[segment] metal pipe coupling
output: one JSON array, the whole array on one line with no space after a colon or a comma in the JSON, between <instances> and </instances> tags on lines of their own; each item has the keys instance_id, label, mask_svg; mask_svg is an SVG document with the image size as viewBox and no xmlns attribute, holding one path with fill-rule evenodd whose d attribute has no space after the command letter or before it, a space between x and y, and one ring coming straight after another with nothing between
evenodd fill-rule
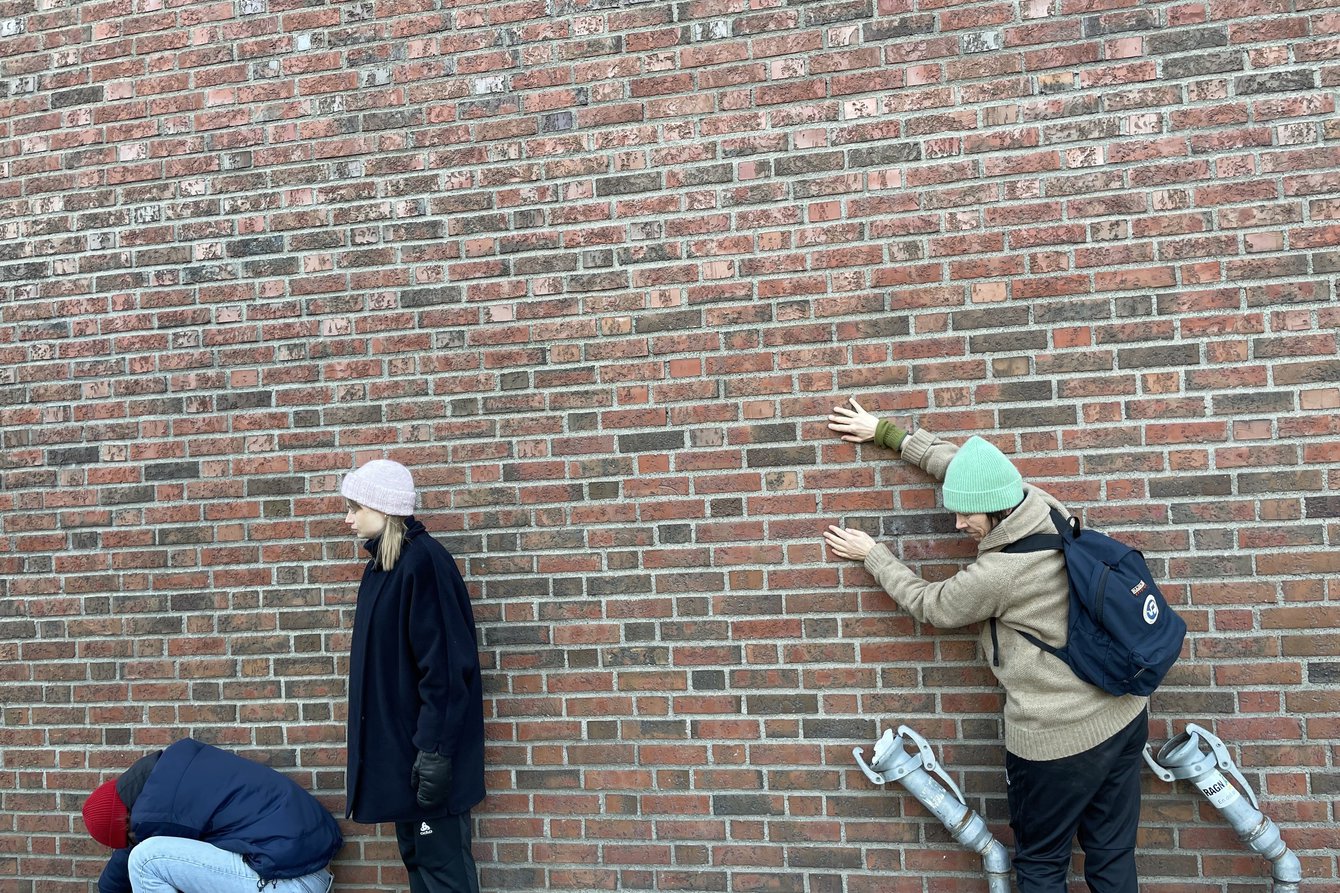
<instances>
[{"instance_id":1,"label":"metal pipe coupling","mask_svg":"<svg viewBox=\"0 0 1340 893\"><path fill-rule=\"evenodd\" d=\"M1165 782L1189 779L1220 813L1248 846L1271 863L1274 893L1297 893L1301 879L1301 866L1298 858L1283 841L1278 826L1260 811L1255 794L1233 762L1223 742L1204 728L1192 723L1186 726L1183 733L1165 743L1156 758L1151 756L1150 746L1146 745L1143 754L1145 761L1156 775ZM1202 750L1202 744L1208 747L1208 753Z\"/></svg>"},{"instance_id":2,"label":"metal pipe coupling","mask_svg":"<svg viewBox=\"0 0 1340 893\"><path fill-rule=\"evenodd\" d=\"M892 729L886 730L874 746L872 761L868 765L863 757L863 748L853 748L853 755L865 775L873 784L882 785L888 782L898 782L945 826L957 842L982 855L990 893L1010 893L1010 858L1006 849L991 833L984 820L966 805L962 793L938 763L927 741L907 726L899 726L896 737ZM914 752L908 752L904 747L909 742L914 745Z\"/></svg>"}]
</instances>

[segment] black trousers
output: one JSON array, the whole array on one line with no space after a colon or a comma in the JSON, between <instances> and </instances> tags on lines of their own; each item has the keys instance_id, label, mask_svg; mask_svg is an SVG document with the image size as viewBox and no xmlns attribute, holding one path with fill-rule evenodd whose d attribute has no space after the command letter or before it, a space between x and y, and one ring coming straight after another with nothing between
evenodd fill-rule
<instances>
[{"instance_id":1,"label":"black trousers","mask_svg":"<svg viewBox=\"0 0 1340 893\"><path fill-rule=\"evenodd\" d=\"M1066 880L1071 861L1072 841L1077 837L1085 855L1084 874L1089 890L1095 893L1139 893L1134 854L1140 809L1141 751L1147 739L1147 712L1142 711L1127 727L1096 747L1069 757L1048 761L1029 761L1006 752L1006 765L1010 822L1017 843L1014 864L1019 893L1067 893Z\"/></svg>"},{"instance_id":2,"label":"black trousers","mask_svg":"<svg viewBox=\"0 0 1340 893\"><path fill-rule=\"evenodd\" d=\"M396 822L395 827L400 853L409 875L411 893L480 893L477 871L471 851L472 835L470 821L470 812L419 822Z\"/></svg>"}]
</instances>

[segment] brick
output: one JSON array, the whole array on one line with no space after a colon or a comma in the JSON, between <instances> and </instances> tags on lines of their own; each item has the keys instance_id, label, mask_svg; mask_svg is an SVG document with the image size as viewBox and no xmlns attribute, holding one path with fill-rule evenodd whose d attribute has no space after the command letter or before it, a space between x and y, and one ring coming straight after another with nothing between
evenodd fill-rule
<instances>
[{"instance_id":1,"label":"brick","mask_svg":"<svg viewBox=\"0 0 1340 893\"><path fill-rule=\"evenodd\" d=\"M1290 71L1288 72L1272 72L1267 74L1242 76L1234 80L1235 92L1239 95L1248 95L1264 93L1294 92L1316 88L1316 75L1310 71Z\"/></svg>"},{"instance_id":2,"label":"brick","mask_svg":"<svg viewBox=\"0 0 1340 893\"><path fill-rule=\"evenodd\" d=\"M1165 77L1175 79L1190 78L1245 70L1246 66L1242 54L1236 51L1222 51L1188 56L1172 57L1164 60L1163 67Z\"/></svg>"}]
</instances>

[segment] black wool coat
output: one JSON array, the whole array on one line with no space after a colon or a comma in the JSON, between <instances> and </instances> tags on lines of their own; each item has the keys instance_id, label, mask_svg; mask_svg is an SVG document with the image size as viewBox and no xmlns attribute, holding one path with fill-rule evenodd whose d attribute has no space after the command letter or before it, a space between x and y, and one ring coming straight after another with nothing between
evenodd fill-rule
<instances>
[{"instance_id":1,"label":"black wool coat","mask_svg":"<svg viewBox=\"0 0 1340 893\"><path fill-rule=\"evenodd\" d=\"M347 815L362 823L417 821L465 812L485 797L482 689L476 630L469 596L452 556L411 516L402 553L391 571L380 570L374 559L366 565L358 593L351 650L348 727ZM454 771L446 809L424 810L418 806L410 773L418 750L451 756ZM365 545L375 557L377 538Z\"/></svg>"}]
</instances>

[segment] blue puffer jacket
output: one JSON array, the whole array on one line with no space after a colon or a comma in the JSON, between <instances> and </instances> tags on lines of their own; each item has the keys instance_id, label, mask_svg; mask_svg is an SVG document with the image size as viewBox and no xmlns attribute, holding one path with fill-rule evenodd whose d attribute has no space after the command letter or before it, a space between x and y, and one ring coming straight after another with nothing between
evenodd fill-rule
<instances>
[{"instance_id":1,"label":"blue puffer jacket","mask_svg":"<svg viewBox=\"0 0 1340 893\"><path fill-rule=\"evenodd\" d=\"M239 855L265 881L302 877L326 867L343 842L336 820L310 793L279 772L224 750L187 738L172 744L158 755L133 802L128 803L134 840L163 836L200 840ZM132 893L127 870L130 849L116 850L99 880L99 893Z\"/></svg>"}]
</instances>

